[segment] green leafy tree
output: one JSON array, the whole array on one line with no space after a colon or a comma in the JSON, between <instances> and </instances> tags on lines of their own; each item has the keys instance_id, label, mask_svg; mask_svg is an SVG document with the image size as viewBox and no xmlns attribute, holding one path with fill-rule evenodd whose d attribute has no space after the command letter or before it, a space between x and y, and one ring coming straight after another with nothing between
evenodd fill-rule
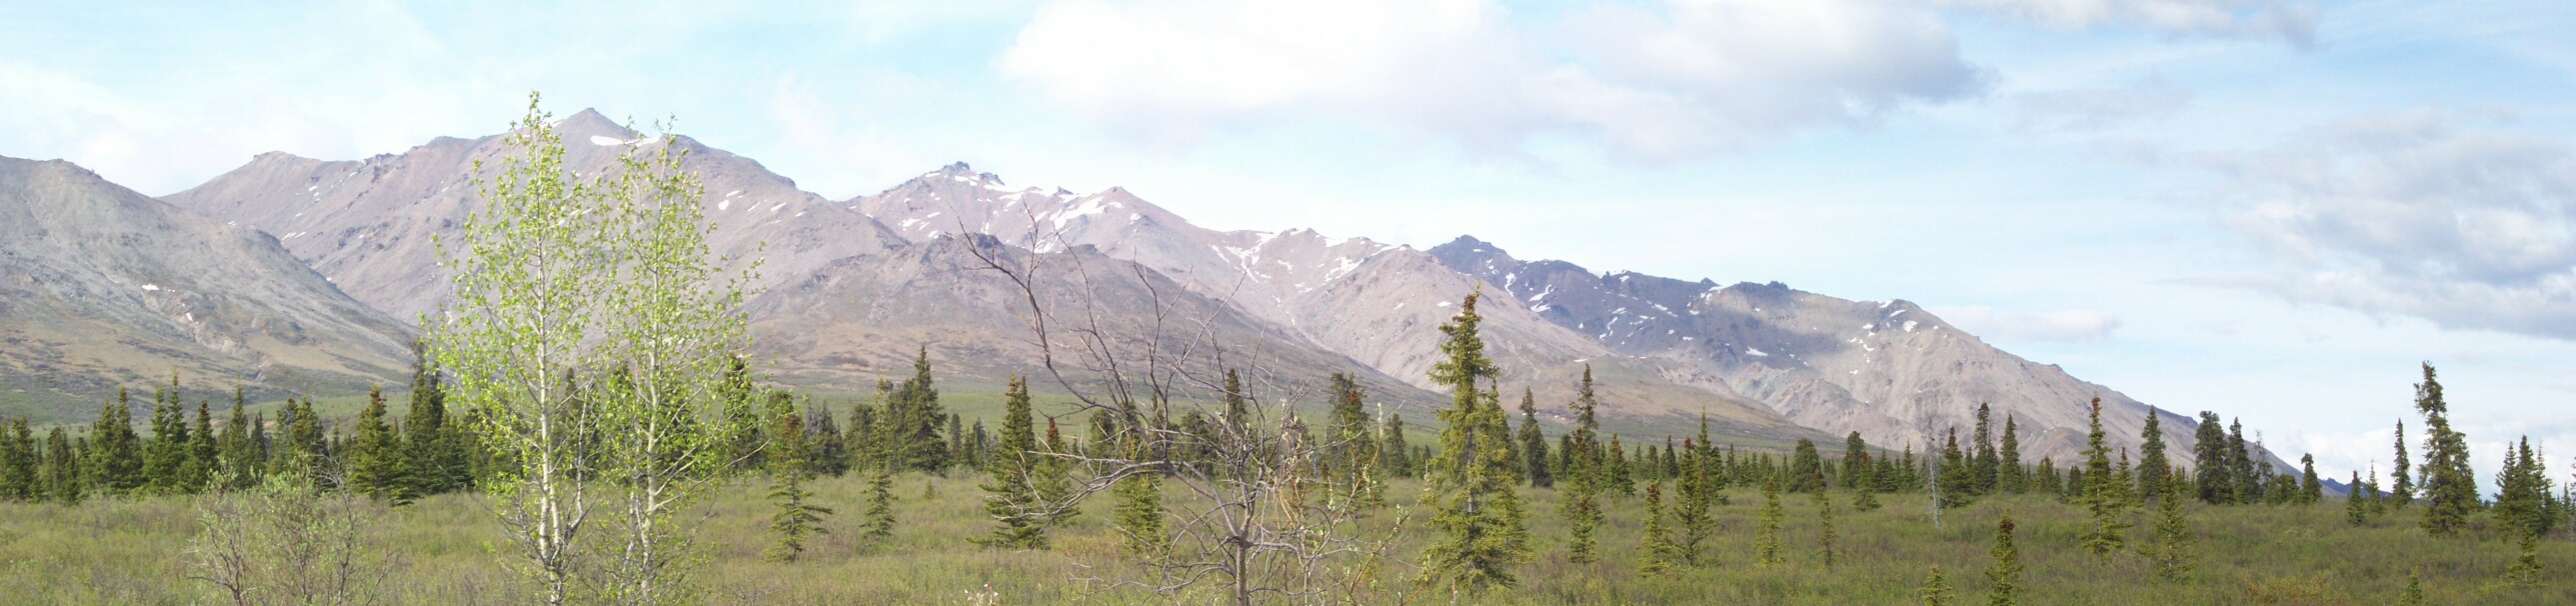
<instances>
[{"instance_id":1,"label":"green leafy tree","mask_svg":"<svg viewBox=\"0 0 2576 606\"><path fill-rule=\"evenodd\" d=\"M1006 388L1004 421L994 455L986 461L985 506L987 514L995 520L995 527L979 542L992 547L1014 549L1045 549L1048 542L1045 532L1046 510L1054 505L1041 500L1038 487L1038 468L1048 456L1039 450L1026 382L1022 377L1011 376Z\"/></svg>"},{"instance_id":2,"label":"green leafy tree","mask_svg":"<svg viewBox=\"0 0 2576 606\"><path fill-rule=\"evenodd\" d=\"M2006 514L1999 522L1990 554L1994 562L1986 574L1989 582L1987 606L2011 606L2018 603L2018 597L2021 591L2020 578L2024 568L2013 540L2015 525L2010 516Z\"/></svg>"},{"instance_id":3,"label":"green leafy tree","mask_svg":"<svg viewBox=\"0 0 2576 606\"><path fill-rule=\"evenodd\" d=\"M695 519L681 514L729 467L734 417L727 416L728 371L747 347L741 304L755 268L723 276L707 247L699 181L682 166L687 150L667 134L617 147L614 169L575 174L559 132L532 93L527 111L505 138L499 166L476 184L484 205L468 217L455 242L440 241L441 267L453 271L453 298L440 318L424 318L430 356L455 384L447 393L467 408L482 452L492 464L483 483L508 537L501 548L538 591L530 601L559 604L590 591L611 602L644 604L692 601L690 544ZM584 570L597 573L586 592Z\"/></svg>"},{"instance_id":4,"label":"green leafy tree","mask_svg":"<svg viewBox=\"0 0 2576 606\"><path fill-rule=\"evenodd\" d=\"M1509 568L1531 557L1524 511L1514 488L1520 475L1511 448L1513 438L1499 403L1499 394L1478 387L1498 376L1499 370L1485 352L1479 326L1482 318L1475 310L1481 291L1465 296L1459 313L1439 328L1447 338L1440 344L1441 358L1429 372L1431 378L1451 391L1453 403L1437 412L1442 424L1437 453L1428 461L1422 504L1433 512L1430 524L1437 535L1421 556L1422 581L1458 593L1477 593L1489 588L1514 586L1518 578Z\"/></svg>"},{"instance_id":5,"label":"green leafy tree","mask_svg":"<svg viewBox=\"0 0 2576 606\"><path fill-rule=\"evenodd\" d=\"M2434 368L2428 363L2423 365L2424 382L2416 386L2416 409L2425 417L2426 435L2422 495L2427 507L2423 527L2434 535L2453 535L2466 526L2468 515L2479 507L2475 477L2470 467L2466 436L2452 429L2447 417L2447 405Z\"/></svg>"}]
</instances>

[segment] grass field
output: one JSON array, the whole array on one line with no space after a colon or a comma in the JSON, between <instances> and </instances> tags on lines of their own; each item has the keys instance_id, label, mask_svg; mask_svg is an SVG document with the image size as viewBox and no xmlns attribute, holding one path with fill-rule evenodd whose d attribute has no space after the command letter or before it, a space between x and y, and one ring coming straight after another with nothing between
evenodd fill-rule
<instances>
[{"instance_id":1,"label":"grass field","mask_svg":"<svg viewBox=\"0 0 2576 606\"><path fill-rule=\"evenodd\" d=\"M1718 511L1717 564L1655 580L1634 574L1642 505L1634 498L1614 502L1603 536L1604 562L1577 566L1563 560L1564 525L1554 517L1554 491L1525 489L1538 558L1517 568L1521 586L1463 600L1472 604L1911 604L1930 566L1941 565L1960 603L1983 603L1989 547L1998 516L2009 513L2018 523L2027 604L2109 605L2188 604L2394 604L2411 569L2420 573L2431 604L2576 604L2576 584L2563 573L2576 565L2576 546L2555 537L2541 545L2548 581L2535 588L2517 587L2500 579L2515 554L2510 542L2483 528L2461 538L2431 538L2413 526L2413 509L2355 528L2345 525L2339 501L2311 507L2192 507L2189 512L2199 543L2198 566L2183 583L2152 583L2142 559L2131 553L2100 560L2077 546L2083 518L2080 509L2041 497L1995 497L1947 513L1935 528L1919 495L1886 496L1883 510L1855 513L1838 494L1839 562L1828 570L1816 550L1816 508L1806 496L1787 497L1785 565L1758 567L1752 554L1759 495L1738 488ZM985 530L975 478L900 477L898 538L881 545L855 539L864 482L856 475L818 481L821 502L839 511L826 522L833 529L796 564L763 563L768 509L753 486L731 486L709 501L702 540L709 559L698 579L713 604L963 604L988 587L996 603L1211 603L1214 596L1093 593L1070 580L1086 564L1115 563L1105 499L1094 499L1085 514L1056 530L1054 552L985 550L967 541ZM213 604L212 587L189 580L183 557L196 524L189 497L95 500L77 506L0 504L0 602L39 604ZM403 508L378 510L376 546L394 554L378 604L508 604L518 587L486 546L498 539L498 528L475 495L443 495ZM1401 563L1388 567L1388 592L1367 596L1358 603L1449 603L1448 594L1403 596ZM1391 555L1410 561L1426 537L1416 528ZM1390 502L1408 505L1418 486L1403 482L1390 493ZM2140 515L2131 539L2144 541L2146 520Z\"/></svg>"}]
</instances>

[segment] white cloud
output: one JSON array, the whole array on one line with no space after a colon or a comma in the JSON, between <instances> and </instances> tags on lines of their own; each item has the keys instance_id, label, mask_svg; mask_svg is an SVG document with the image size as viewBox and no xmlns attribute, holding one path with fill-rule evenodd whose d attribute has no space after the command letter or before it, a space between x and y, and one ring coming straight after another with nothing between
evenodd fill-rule
<instances>
[{"instance_id":1,"label":"white cloud","mask_svg":"<svg viewBox=\"0 0 2576 606\"><path fill-rule=\"evenodd\" d=\"M1939 0L1945 4L1995 12L2045 26L2072 29L2107 25L2140 28L2170 33L2255 38L2276 38L2301 47L2312 44L2320 12L2314 0Z\"/></svg>"},{"instance_id":2,"label":"white cloud","mask_svg":"<svg viewBox=\"0 0 2576 606\"><path fill-rule=\"evenodd\" d=\"M1627 158L1666 160L1741 147L1815 127L1861 121L1916 105L1960 99L1982 93L1987 76L1963 60L1952 32L1929 6L1872 0L1673 0L1654 7L1607 6L1574 11L1542 26L1518 26L1500 5L1486 0L1232 0L1217 2L1075 0L1043 8L997 61L1000 72L1058 104L1142 137L1187 139L1205 131L1310 119L1354 121L1419 137L1456 141L1480 152L1510 154L1534 137L1573 134Z\"/></svg>"},{"instance_id":3,"label":"white cloud","mask_svg":"<svg viewBox=\"0 0 2576 606\"><path fill-rule=\"evenodd\" d=\"M1957 307L1931 307L1927 309L1940 318L1969 332L1990 339L2013 341L2042 341L2072 343L2087 343L2108 339L2122 324L2119 318L2107 313L2087 310L2068 310L2033 312L1998 310L1984 306L1961 306Z\"/></svg>"},{"instance_id":4,"label":"white cloud","mask_svg":"<svg viewBox=\"0 0 2576 606\"><path fill-rule=\"evenodd\" d=\"M2191 89L2168 82L2160 76L2152 75L2130 86L2039 91L2015 94L2011 98L2019 112L2019 126L2026 128L2036 127L2073 131L2096 131L2134 120L2172 115L2188 107L2194 94Z\"/></svg>"},{"instance_id":5,"label":"white cloud","mask_svg":"<svg viewBox=\"0 0 2576 606\"><path fill-rule=\"evenodd\" d=\"M2269 150L2213 157L2207 163L2235 181L2222 223L2254 239L2284 270L2217 278L2213 282L2263 289L2293 300L2425 318L2448 328L2488 329L2562 339L2576 339L2576 156L2564 142L2515 134L2461 129L2450 115L2428 110L2351 119L2298 133Z\"/></svg>"}]
</instances>

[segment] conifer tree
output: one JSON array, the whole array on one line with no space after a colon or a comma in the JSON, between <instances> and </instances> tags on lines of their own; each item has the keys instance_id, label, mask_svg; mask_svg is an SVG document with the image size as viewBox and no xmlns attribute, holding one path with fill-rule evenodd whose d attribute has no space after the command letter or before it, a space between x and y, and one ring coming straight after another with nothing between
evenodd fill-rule
<instances>
[{"instance_id":1,"label":"conifer tree","mask_svg":"<svg viewBox=\"0 0 2576 606\"><path fill-rule=\"evenodd\" d=\"M2203 502L2215 505L2235 503L2234 475L2237 468L2228 457L2228 440L2220 417L2215 412L2203 411L2195 435L2194 463L2197 495Z\"/></svg>"},{"instance_id":2,"label":"conifer tree","mask_svg":"<svg viewBox=\"0 0 2576 606\"><path fill-rule=\"evenodd\" d=\"M914 365L914 375L900 384L890 396L890 415L894 428L891 451L904 469L938 473L948 466L951 454L940 427L949 420L935 389L926 346L921 346Z\"/></svg>"},{"instance_id":3,"label":"conifer tree","mask_svg":"<svg viewBox=\"0 0 2576 606\"><path fill-rule=\"evenodd\" d=\"M2012 606L2017 604L2020 591L2020 575L2024 571L2013 538L2015 524L2007 514L1999 521L1991 553L1994 563L1986 574L1989 582L1987 606Z\"/></svg>"},{"instance_id":4,"label":"conifer tree","mask_svg":"<svg viewBox=\"0 0 2576 606\"><path fill-rule=\"evenodd\" d=\"M2369 511L2368 505L2372 499L2367 496L2360 472L2354 471L2345 502L2345 516L2349 525L2357 527L2365 525Z\"/></svg>"},{"instance_id":5,"label":"conifer tree","mask_svg":"<svg viewBox=\"0 0 2576 606\"><path fill-rule=\"evenodd\" d=\"M251 434L256 428L251 417L246 414L243 390L237 387L231 413L218 442L219 453L217 473L229 478L231 487L237 489L247 488L257 483L266 459L259 442Z\"/></svg>"},{"instance_id":6,"label":"conifer tree","mask_svg":"<svg viewBox=\"0 0 2576 606\"><path fill-rule=\"evenodd\" d=\"M1132 474L1118 479L1112 488L1115 505L1115 525L1123 538L1122 545L1132 556L1149 557L1164 553L1169 541L1163 518L1164 513L1161 503L1159 476L1150 472Z\"/></svg>"},{"instance_id":7,"label":"conifer tree","mask_svg":"<svg viewBox=\"0 0 2576 606\"><path fill-rule=\"evenodd\" d=\"M2464 527L2469 514L2479 507L2474 473L2471 469L2465 436L2451 429L2447 416L2447 405L2433 367L2427 362L2423 365L2424 383L2417 385L2416 409L2425 417L2426 436L2422 496L2427 505L2424 528L2434 535L2451 535Z\"/></svg>"},{"instance_id":8,"label":"conifer tree","mask_svg":"<svg viewBox=\"0 0 2576 606\"><path fill-rule=\"evenodd\" d=\"M1789 492L1800 493L1818 493L1824 491L1823 464L1819 450L1812 440L1801 437L1794 447L1788 471L1788 482L1786 488Z\"/></svg>"},{"instance_id":9,"label":"conifer tree","mask_svg":"<svg viewBox=\"0 0 2576 606\"><path fill-rule=\"evenodd\" d=\"M1970 463L1973 481L1971 487L1973 494L1990 494L1996 489L1999 476L1999 458L1993 439L1990 408L1988 404L1981 402L1976 413L1974 431L1974 449Z\"/></svg>"},{"instance_id":10,"label":"conifer tree","mask_svg":"<svg viewBox=\"0 0 2576 606\"><path fill-rule=\"evenodd\" d=\"M806 411L806 427L809 450L808 470L819 476L841 477L850 470L852 458L846 434L842 432L828 408L809 406ZM980 420L976 427L982 428Z\"/></svg>"},{"instance_id":11,"label":"conifer tree","mask_svg":"<svg viewBox=\"0 0 2576 606\"><path fill-rule=\"evenodd\" d=\"M465 436L450 436L460 432L449 423L442 377L431 360L419 346L415 346L415 361L406 416L403 421L400 446L403 477L410 495L421 496L462 490L469 481Z\"/></svg>"},{"instance_id":12,"label":"conifer tree","mask_svg":"<svg viewBox=\"0 0 2576 606\"><path fill-rule=\"evenodd\" d=\"M1054 417L1049 417L1040 455L1032 464L1033 480L1038 498L1057 510L1050 518L1049 523L1064 523L1080 513L1070 502L1074 490L1070 480L1071 461L1061 456L1072 452L1062 436Z\"/></svg>"},{"instance_id":13,"label":"conifer tree","mask_svg":"<svg viewBox=\"0 0 2576 606\"><path fill-rule=\"evenodd\" d=\"M136 435L132 429L128 395L124 388L119 388L116 398L103 406L100 416L94 423L88 439L90 446L84 471L86 488L112 494L124 494L146 485L148 479L143 474L144 464Z\"/></svg>"},{"instance_id":14,"label":"conifer tree","mask_svg":"<svg viewBox=\"0 0 2576 606\"><path fill-rule=\"evenodd\" d=\"M1390 477L1414 477L1416 473L1413 447L1407 443L1401 414L1388 414L1378 436L1380 460L1380 467L1386 470Z\"/></svg>"},{"instance_id":15,"label":"conifer tree","mask_svg":"<svg viewBox=\"0 0 2576 606\"><path fill-rule=\"evenodd\" d=\"M196 411L194 424L189 434L186 462L181 471L181 484L185 492L194 493L205 490L218 464L220 453L217 437L212 426L208 400L201 399Z\"/></svg>"},{"instance_id":16,"label":"conifer tree","mask_svg":"<svg viewBox=\"0 0 2576 606\"><path fill-rule=\"evenodd\" d=\"M1554 478L1549 470L1548 445L1538 425L1533 389L1526 388L1519 410L1525 415L1519 431L1520 447L1528 483L1531 487L1544 488L1554 487Z\"/></svg>"},{"instance_id":17,"label":"conifer tree","mask_svg":"<svg viewBox=\"0 0 2576 606\"><path fill-rule=\"evenodd\" d=\"M34 443L26 418L22 416L12 420L6 427L6 433L0 433L0 500L21 501L35 501L40 488L37 471L41 456Z\"/></svg>"},{"instance_id":18,"label":"conifer tree","mask_svg":"<svg viewBox=\"0 0 2576 606\"><path fill-rule=\"evenodd\" d=\"M2189 528L2182 501L2186 500L2180 483L2167 482L2166 493L2158 497L2158 507L2154 525L2156 540L2146 548L2148 558L2154 566L2156 576L2166 581L2177 581L2194 566L2193 561L2196 554L2196 539Z\"/></svg>"},{"instance_id":19,"label":"conifer tree","mask_svg":"<svg viewBox=\"0 0 2576 606\"><path fill-rule=\"evenodd\" d=\"M2263 502L2264 483L2272 475L2258 465L2244 437L2241 419L2234 419L2230 423L2226 444L2226 462L2231 475L2231 485L2236 492L2231 502L2238 504L2254 504Z\"/></svg>"},{"instance_id":20,"label":"conifer tree","mask_svg":"<svg viewBox=\"0 0 2576 606\"><path fill-rule=\"evenodd\" d=\"M1626 481L1610 476L1625 473L1625 469L1611 470L1612 465L1625 466L1616 460L1624 456L1614 436L1605 453L1599 437L1598 404L1591 366L1587 363L1576 386L1576 398L1570 408L1574 418L1574 426L1567 435L1568 449L1564 458L1568 463L1568 475L1576 477L1578 482L1589 482L1580 487L1597 494L1604 490L1619 491L1618 485Z\"/></svg>"},{"instance_id":21,"label":"conifer tree","mask_svg":"<svg viewBox=\"0 0 2576 606\"><path fill-rule=\"evenodd\" d=\"M2058 495L2064 494L2063 477L2058 471L2050 457L2043 457L2035 471L2034 477L2036 482L2034 488L2043 494Z\"/></svg>"},{"instance_id":22,"label":"conifer tree","mask_svg":"<svg viewBox=\"0 0 2576 606\"><path fill-rule=\"evenodd\" d=\"M808 502L814 495L805 485L812 475L807 462L807 437L802 417L791 409L776 412L777 420L772 432L768 459L772 485L768 495L776 506L768 528L776 540L764 553L765 559L774 562L793 562L800 556L809 537L829 532L822 525L822 516L831 514L832 510Z\"/></svg>"},{"instance_id":23,"label":"conifer tree","mask_svg":"<svg viewBox=\"0 0 2576 606\"><path fill-rule=\"evenodd\" d=\"M1924 606L1952 606L1951 589L1938 565L1933 565L1919 593Z\"/></svg>"},{"instance_id":24,"label":"conifer tree","mask_svg":"<svg viewBox=\"0 0 2576 606\"><path fill-rule=\"evenodd\" d=\"M188 429L179 399L177 375L174 370L171 386L156 388L150 423L153 438L142 443L144 488L150 492L160 494L174 494L184 491L182 475L188 453Z\"/></svg>"},{"instance_id":25,"label":"conifer tree","mask_svg":"<svg viewBox=\"0 0 2576 606\"><path fill-rule=\"evenodd\" d=\"M1837 536L1834 524L1835 509L1829 492L1819 492L1814 495L1818 509L1819 530L1818 545L1822 561L1825 567L1830 569L1835 565Z\"/></svg>"},{"instance_id":26,"label":"conifer tree","mask_svg":"<svg viewBox=\"0 0 2576 606\"><path fill-rule=\"evenodd\" d=\"M1662 481L1650 481L1647 486L1644 495L1646 516L1639 548L1640 555L1639 574L1645 577L1657 577L1667 573L1677 558L1677 549L1664 522Z\"/></svg>"},{"instance_id":27,"label":"conifer tree","mask_svg":"<svg viewBox=\"0 0 2576 606\"><path fill-rule=\"evenodd\" d=\"M1437 454L1428 464L1422 503L1434 512L1431 522L1438 535L1422 554L1422 578L1427 584L1471 594L1492 587L1511 587L1518 579L1508 568L1530 556L1523 509L1513 487L1518 476L1510 448L1512 437L1499 404L1499 393L1478 389L1479 383L1497 377L1499 370L1484 351L1476 305L1481 292L1467 294L1456 317L1440 327L1446 338L1440 347L1443 359L1433 366L1429 376L1452 391L1452 405L1438 412L1443 425Z\"/></svg>"},{"instance_id":28,"label":"conifer tree","mask_svg":"<svg viewBox=\"0 0 2576 606\"><path fill-rule=\"evenodd\" d=\"M982 487L988 494L985 499L986 513L995 519L995 526L981 542L987 546L1009 549L1044 549L1047 545L1044 524L1046 518L1037 511L1054 505L1040 500L1037 480L1039 461L1046 456L1039 451L1026 381L1014 374L1007 383L1004 420L995 452L984 467L988 477Z\"/></svg>"},{"instance_id":29,"label":"conifer tree","mask_svg":"<svg viewBox=\"0 0 2576 606\"><path fill-rule=\"evenodd\" d=\"M1634 496L1634 470L1621 442L1620 436L1614 433L1611 438L1606 451L1605 470L1605 486L1597 492L1605 492L1626 496Z\"/></svg>"},{"instance_id":30,"label":"conifer tree","mask_svg":"<svg viewBox=\"0 0 2576 606\"><path fill-rule=\"evenodd\" d=\"M1781 564L1781 541L1779 534L1784 512L1780 495L1780 483L1775 476L1765 481L1763 490L1764 504L1760 512L1756 541L1756 557L1759 564L1765 566Z\"/></svg>"},{"instance_id":31,"label":"conifer tree","mask_svg":"<svg viewBox=\"0 0 2576 606\"><path fill-rule=\"evenodd\" d=\"M2315 469L2312 454L2303 454L2301 458L2302 468L2302 474L2299 483L2299 488L2295 502L2301 505L2314 505L2322 500L2322 484Z\"/></svg>"},{"instance_id":32,"label":"conifer tree","mask_svg":"<svg viewBox=\"0 0 2576 606\"><path fill-rule=\"evenodd\" d=\"M1371 507L1380 502L1379 494L1384 471L1379 461L1378 449L1370 417L1364 407L1365 391L1345 372L1333 372L1329 380L1332 406L1329 418L1329 436L1326 450L1329 468L1339 476L1338 480ZM1191 418L1198 418L1194 410Z\"/></svg>"},{"instance_id":33,"label":"conifer tree","mask_svg":"<svg viewBox=\"0 0 2576 606\"><path fill-rule=\"evenodd\" d=\"M74 445L64 427L56 426L49 431L45 445L45 454L40 471L41 482L50 493L43 497L53 501L66 504L76 503L86 491L84 483L86 462L84 457L76 453Z\"/></svg>"},{"instance_id":34,"label":"conifer tree","mask_svg":"<svg viewBox=\"0 0 2576 606\"><path fill-rule=\"evenodd\" d=\"M347 455L348 488L354 492L381 500L391 500L397 504L408 503L417 495L407 490L409 484L400 472L402 461L396 434L385 421L386 403L379 388L371 386L368 403L362 410L356 424L356 439Z\"/></svg>"},{"instance_id":35,"label":"conifer tree","mask_svg":"<svg viewBox=\"0 0 2576 606\"><path fill-rule=\"evenodd\" d=\"M2506 574L2507 579L2517 585L2524 587L2534 587L2540 583L2544 570L2537 554L2538 535L2531 533L2517 533L2518 554L2513 564L2509 565Z\"/></svg>"},{"instance_id":36,"label":"conifer tree","mask_svg":"<svg viewBox=\"0 0 2576 606\"><path fill-rule=\"evenodd\" d=\"M1709 510L1713 500L1706 497L1716 491L1710 469L1713 465L1703 461L1709 458L1693 439L1686 438L1683 444L1673 517L1677 526L1676 555L1679 562L1690 566L1702 566L1713 562L1714 558L1703 559L1703 550L1706 539L1712 534L1714 522Z\"/></svg>"},{"instance_id":37,"label":"conifer tree","mask_svg":"<svg viewBox=\"0 0 2576 606\"><path fill-rule=\"evenodd\" d=\"M892 538L896 520L893 511L892 474L892 462L882 462L873 466L874 473L869 483L866 511L863 516L862 527L866 529L861 537L872 542L880 542Z\"/></svg>"},{"instance_id":38,"label":"conifer tree","mask_svg":"<svg viewBox=\"0 0 2576 606\"><path fill-rule=\"evenodd\" d=\"M2019 448L2017 422L2015 416L2008 413L2003 432L2001 436L1998 454L2000 464L1998 482L1998 486L2001 491L2011 494L2023 494L2028 488L2029 480L2027 471L2022 462Z\"/></svg>"},{"instance_id":39,"label":"conifer tree","mask_svg":"<svg viewBox=\"0 0 2576 606\"><path fill-rule=\"evenodd\" d=\"M2136 467L2137 489L2139 494L2162 499L2168 493L2165 484L2171 481L2172 473L2161 428L2160 410L2150 406L2141 435L2140 456Z\"/></svg>"},{"instance_id":40,"label":"conifer tree","mask_svg":"<svg viewBox=\"0 0 2576 606\"><path fill-rule=\"evenodd\" d=\"M1958 439L1957 430L1954 426L1948 431L1934 479L1938 491L1937 506L1943 509L1965 507L1973 502L1976 489L1976 473L1970 460L1962 451Z\"/></svg>"},{"instance_id":41,"label":"conifer tree","mask_svg":"<svg viewBox=\"0 0 2576 606\"><path fill-rule=\"evenodd\" d=\"M2391 477L2391 485L2387 498L2391 505L2402 508L2410 504L2414 498L2415 488L2410 475L2411 462L2408 455L2403 420L2397 422L2395 433L2394 456Z\"/></svg>"},{"instance_id":42,"label":"conifer tree","mask_svg":"<svg viewBox=\"0 0 2576 606\"><path fill-rule=\"evenodd\" d=\"M2120 491L2126 480L2114 477L2104 433L2100 421L2100 400L2098 396L2092 400L2089 410L2089 431L2086 451L2087 461L2084 469L2088 486L2083 500L2091 515L2083 536L2083 546L2098 556L2105 557L2125 544L2121 531L2129 525L2121 514L2128 503Z\"/></svg>"}]
</instances>

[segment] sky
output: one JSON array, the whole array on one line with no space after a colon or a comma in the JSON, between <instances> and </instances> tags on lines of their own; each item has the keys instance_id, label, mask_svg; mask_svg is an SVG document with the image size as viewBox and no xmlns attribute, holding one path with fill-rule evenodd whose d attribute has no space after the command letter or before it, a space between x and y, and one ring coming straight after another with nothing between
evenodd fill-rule
<instances>
[{"instance_id":1,"label":"sky","mask_svg":"<svg viewBox=\"0 0 2576 606\"><path fill-rule=\"evenodd\" d=\"M2483 477L2491 479L2506 440L2528 434L2566 474L2576 448L2576 42L2576 7L2559 0L1647 0L1635 2L1444 0L970 0L819 3L135 2L32 2L0 4L0 156L71 160L149 195L180 191L273 150L332 160L400 152L435 137L498 133L538 90L557 114L589 108L643 122L676 116L679 132L753 159L831 199L867 194L957 160L1017 184L1091 191L1119 185L1210 228L1319 231L1427 247L1470 233L1518 256L1687 279L1769 282L1851 299L1914 301L2003 348L2168 409L2237 417L2278 451L2313 453L2327 477L2387 464L2395 421L2409 419L2421 363L2435 364Z\"/></svg>"}]
</instances>

